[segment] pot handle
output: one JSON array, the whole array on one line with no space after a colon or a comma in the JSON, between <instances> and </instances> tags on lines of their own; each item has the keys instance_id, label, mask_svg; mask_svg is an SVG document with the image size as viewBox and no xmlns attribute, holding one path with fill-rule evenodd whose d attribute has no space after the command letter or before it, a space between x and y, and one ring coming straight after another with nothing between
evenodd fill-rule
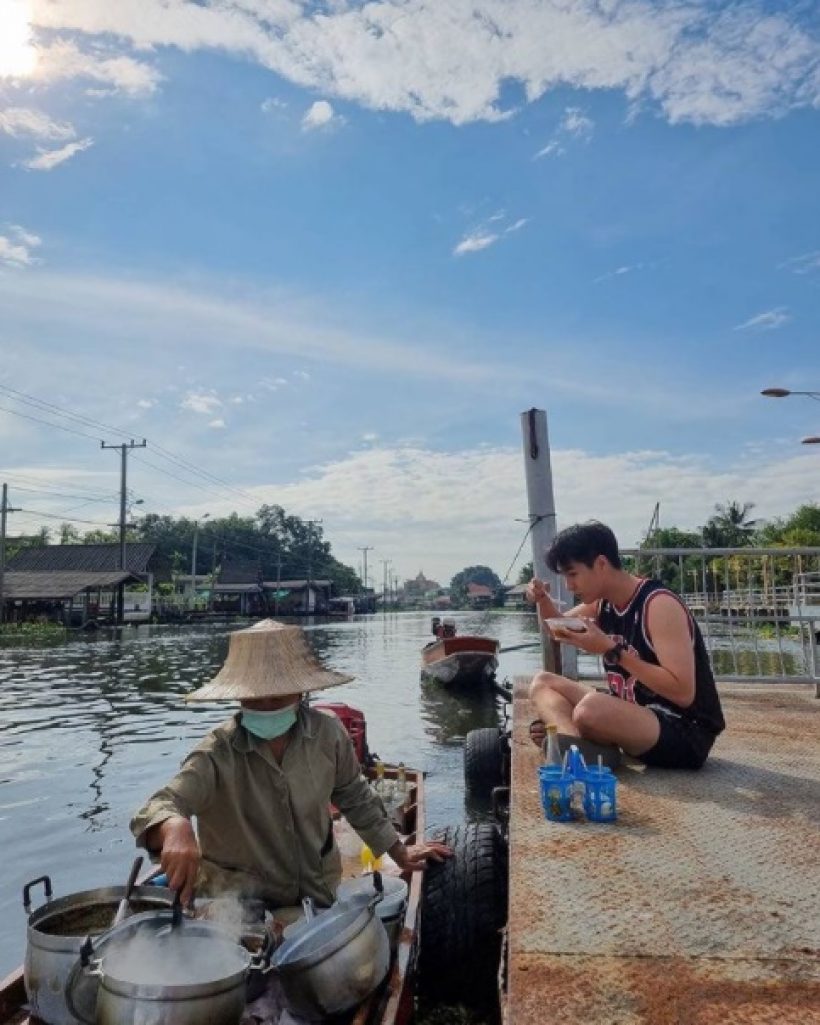
<instances>
[{"instance_id":1,"label":"pot handle","mask_svg":"<svg viewBox=\"0 0 820 1025\"><path fill-rule=\"evenodd\" d=\"M314 904L312 898L308 897L302 898L302 904L305 921L309 922L315 918L316 914Z\"/></svg>"},{"instance_id":2,"label":"pot handle","mask_svg":"<svg viewBox=\"0 0 820 1025\"><path fill-rule=\"evenodd\" d=\"M74 998L74 989L79 977L79 973L85 976L93 976L103 979L102 959L93 959L94 950L91 935L85 937L80 949L80 957L79 962L70 972L64 987L64 996L68 1010L72 1017L85 1025L94 1025L94 1018L85 1013L85 1008L78 1005Z\"/></svg>"},{"instance_id":3,"label":"pot handle","mask_svg":"<svg viewBox=\"0 0 820 1025\"><path fill-rule=\"evenodd\" d=\"M373 875L373 881L375 892L368 905L371 910L384 898L384 886L381 872L377 870L374 870Z\"/></svg>"},{"instance_id":4,"label":"pot handle","mask_svg":"<svg viewBox=\"0 0 820 1025\"><path fill-rule=\"evenodd\" d=\"M24 885L23 890L23 904L24 910L28 915L31 911L31 890L40 883L44 883L44 889L46 900L50 900L52 896L52 886L50 878L47 874L35 879Z\"/></svg>"},{"instance_id":5,"label":"pot handle","mask_svg":"<svg viewBox=\"0 0 820 1025\"><path fill-rule=\"evenodd\" d=\"M259 971L264 975L274 970L270 962L276 947L276 942L273 936L267 931L261 948L257 953L252 956L249 971Z\"/></svg>"}]
</instances>

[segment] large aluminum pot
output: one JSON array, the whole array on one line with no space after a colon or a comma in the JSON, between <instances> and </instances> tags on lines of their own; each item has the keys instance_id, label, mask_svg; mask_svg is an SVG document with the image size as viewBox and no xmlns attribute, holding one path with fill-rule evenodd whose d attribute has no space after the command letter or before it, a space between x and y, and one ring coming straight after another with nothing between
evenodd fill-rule
<instances>
[{"instance_id":1,"label":"large aluminum pot","mask_svg":"<svg viewBox=\"0 0 820 1025\"><path fill-rule=\"evenodd\" d=\"M246 992L250 973L267 971L268 950L253 956L218 925L175 916L173 912L159 911L134 916L95 941L86 941L66 983L66 1000L71 1011L83 1025L122 1025L126 1023L147 1023L157 1025L239 1025L246 1003Z\"/></svg>"},{"instance_id":2,"label":"large aluminum pot","mask_svg":"<svg viewBox=\"0 0 820 1025\"><path fill-rule=\"evenodd\" d=\"M66 1004L64 991L69 972L77 960L84 937L98 935L110 928L125 892L125 886L114 886L83 891L52 899L52 884L49 876L42 876L26 884L23 889L23 907L28 916L26 949L24 963L24 979L27 996L33 1015L49 1025L77 1025L77 1020L70 1012ZM173 901L173 891L155 886L137 886L131 891L130 902L132 910L139 912L169 907ZM32 891L42 884L47 901L32 912Z\"/></svg>"},{"instance_id":3,"label":"large aluminum pot","mask_svg":"<svg viewBox=\"0 0 820 1025\"><path fill-rule=\"evenodd\" d=\"M369 996L380 984L387 974L390 958L390 943L384 926L373 910L381 897L380 891L365 904L337 904L283 943L274 954L272 964L274 972L278 975L287 1007L294 1014L310 1020L319 1020L351 1010Z\"/></svg>"}]
</instances>

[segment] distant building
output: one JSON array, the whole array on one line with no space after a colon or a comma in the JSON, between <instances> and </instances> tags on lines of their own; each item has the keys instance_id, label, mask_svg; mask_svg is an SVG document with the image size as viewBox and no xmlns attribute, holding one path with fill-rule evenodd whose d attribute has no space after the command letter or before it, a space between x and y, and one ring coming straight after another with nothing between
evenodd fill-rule
<instances>
[{"instance_id":1,"label":"distant building","mask_svg":"<svg viewBox=\"0 0 820 1025\"><path fill-rule=\"evenodd\" d=\"M490 607L494 599L494 593L493 589L486 585L475 583L468 583L466 588L467 600L470 607L477 609Z\"/></svg>"},{"instance_id":2,"label":"distant building","mask_svg":"<svg viewBox=\"0 0 820 1025\"><path fill-rule=\"evenodd\" d=\"M125 592L125 620L130 621L147 620L151 615L153 579L149 564L155 550L155 544L135 542L125 546L125 569L120 568L120 547L119 543L52 545L24 548L8 561L2 583L2 598L6 621L44 619L72 626L113 622L116 617L116 597L120 586L134 585L147 588L141 591Z\"/></svg>"},{"instance_id":3,"label":"distant building","mask_svg":"<svg viewBox=\"0 0 820 1025\"><path fill-rule=\"evenodd\" d=\"M525 597L528 584L524 583L505 588L505 604L513 608L530 608L534 610L534 606L529 605Z\"/></svg>"},{"instance_id":4,"label":"distant building","mask_svg":"<svg viewBox=\"0 0 820 1025\"><path fill-rule=\"evenodd\" d=\"M412 599L417 599L437 595L441 589L441 585L436 581L426 578L421 570L416 578L405 581L404 588L404 592L407 598Z\"/></svg>"},{"instance_id":5,"label":"distant building","mask_svg":"<svg viewBox=\"0 0 820 1025\"><path fill-rule=\"evenodd\" d=\"M264 581L263 586L270 614L289 615L321 615L327 613L333 590L332 581L325 579L317 580L293 579L277 581Z\"/></svg>"}]
</instances>

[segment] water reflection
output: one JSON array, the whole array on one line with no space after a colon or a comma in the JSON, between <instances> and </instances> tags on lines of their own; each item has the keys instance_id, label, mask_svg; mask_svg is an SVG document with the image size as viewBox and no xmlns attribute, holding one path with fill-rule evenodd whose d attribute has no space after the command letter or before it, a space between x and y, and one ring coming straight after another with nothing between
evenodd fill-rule
<instances>
[{"instance_id":1,"label":"water reflection","mask_svg":"<svg viewBox=\"0 0 820 1025\"><path fill-rule=\"evenodd\" d=\"M134 808L173 775L186 752L232 711L223 705L185 705L184 695L213 676L226 657L229 631L225 626L196 627L129 627L120 634L74 640L56 647L0 648L0 913L4 924L0 937L0 976L10 970L22 959L25 925L19 894L24 883L46 872L52 876L56 895L122 881L132 860L133 845L127 826ZM429 637L429 613L422 612L306 624L315 650L333 667L356 677L353 683L326 692L326 700L343 701L366 711L370 746L384 758L425 769L429 831L489 811L481 802L464 801L462 742L468 730L496 724L501 706L489 689L472 697L449 692L432 681L419 682L420 652ZM537 638L535 617L503 613L456 615L459 631L495 636L506 649ZM532 674L539 664L539 651L531 649L502 653L498 679Z\"/></svg>"},{"instance_id":2,"label":"water reflection","mask_svg":"<svg viewBox=\"0 0 820 1025\"><path fill-rule=\"evenodd\" d=\"M486 686L471 691L450 689L433 680L424 679L420 681L422 715L425 722L425 730L434 741L441 744L462 744L467 733L472 730L497 725L499 720L498 701L493 690Z\"/></svg>"}]
</instances>

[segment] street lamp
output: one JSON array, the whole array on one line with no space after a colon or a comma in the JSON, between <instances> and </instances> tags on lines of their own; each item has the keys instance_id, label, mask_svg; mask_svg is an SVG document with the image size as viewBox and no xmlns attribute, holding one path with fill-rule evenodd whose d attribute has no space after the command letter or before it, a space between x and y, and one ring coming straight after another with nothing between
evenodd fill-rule
<instances>
[{"instance_id":1,"label":"street lamp","mask_svg":"<svg viewBox=\"0 0 820 1025\"><path fill-rule=\"evenodd\" d=\"M779 387L772 387L761 390L761 395L766 397L779 398L789 397L795 395L805 396L820 402L820 391L808 390L792 390ZM801 444L820 444L820 436L812 435L801 439Z\"/></svg>"},{"instance_id":2,"label":"street lamp","mask_svg":"<svg viewBox=\"0 0 820 1025\"><path fill-rule=\"evenodd\" d=\"M807 396L820 402L820 391L804 390L793 390L777 387L763 389L760 394L766 397L781 398L797 395Z\"/></svg>"}]
</instances>

